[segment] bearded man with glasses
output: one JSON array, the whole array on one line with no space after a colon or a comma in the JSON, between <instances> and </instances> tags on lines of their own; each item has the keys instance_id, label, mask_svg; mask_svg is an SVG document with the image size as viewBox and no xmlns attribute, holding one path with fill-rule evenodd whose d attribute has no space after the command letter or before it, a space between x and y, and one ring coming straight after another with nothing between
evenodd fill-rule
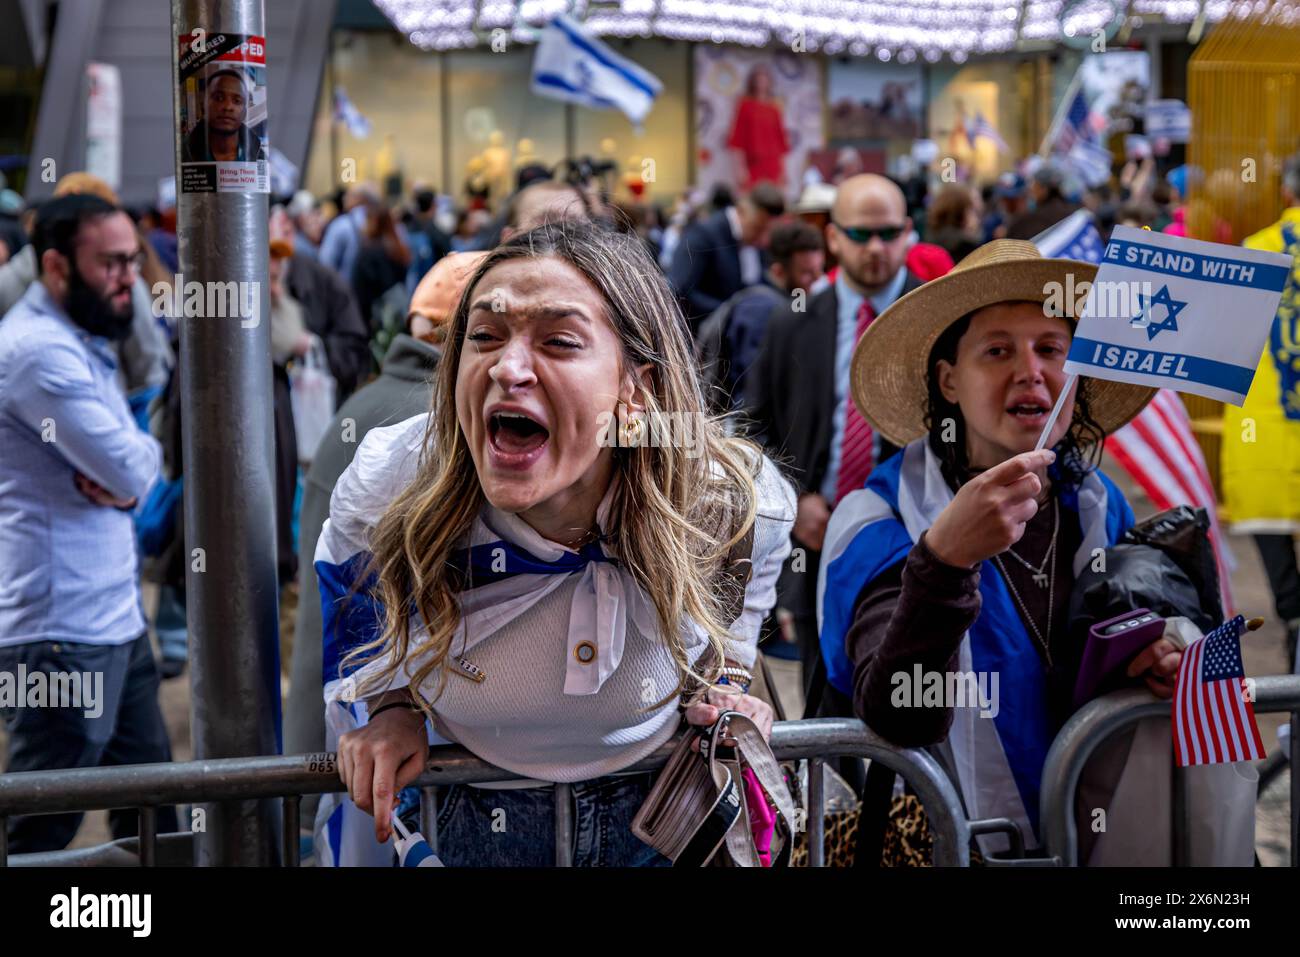
<instances>
[{"instance_id":1,"label":"bearded man with glasses","mask_svg":"<svg viewBox=\"0 0 1300 957\"><path fill-rule=\"evenodd\" d=\"M114 344L130 334L133 320L132 291L140 264L139 239L129 216L95 195L69 195L51 200L38 211L32 241L40 273L0 325L0 527L0 693L0 712L10 737L6 772L166 762L172 757L158 702L158 675L141 610L132 509L158 477L162 458L158 442L136 426L124 395L116 385ZM60 850L74 838L82 815L77 813L10 818L8 825L9 850L14 853ZM109 814L114 840L137 834L138 817L133 809ZM163 808L157 823L161 833L176 830L174 809Z\"/></svg>"},{"instance_id":2,"label":"bearded man with glasses","mask_svg":"<svg viewBox=\"0 0 1300 957\"><path fill-rule=\"evenodd\" d=\"M840 185L826 230L827 246L840 265L834 282L804 303L798 300L780 304L769 322L766 339L751 373L751 413L759 440L776 460L787 462L798 496L798 511L792 534L794 549L778 590L778 608L788 612L801 651L805 690L811 692L806 713L852 714L849 701L818 703L825 681L814 681L819 654L815 609L815 590L823 539L832 508L847 493L863 486L872 466L896 449L874 435L853 404L849 386L850 359L858 339L878 314L922 282L904 267L913 231L902 190L886 177L870 174L850 177Z\"/></svg>"}]
</instances>

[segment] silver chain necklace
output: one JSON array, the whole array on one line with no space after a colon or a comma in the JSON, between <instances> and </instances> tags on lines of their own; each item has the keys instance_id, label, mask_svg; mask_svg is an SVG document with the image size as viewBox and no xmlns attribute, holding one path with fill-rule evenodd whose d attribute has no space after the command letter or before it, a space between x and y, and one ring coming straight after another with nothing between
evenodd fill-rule
<instances>
[{"instance_id":1,"label":"silver chain necklace","mask_svg":"<svg viewBox=\"0 0 1300 957\"><path fill-rule=\"evenodd\" d=\"M994 556L993 560L997 565L1023 616L1043 650L1048 668L1052 668L1053 664L1048 641L1052 632L1054 605L1055 556L1059 521L1059 512L1054 498L1054 528L1051 542L1043 564L1037 570L1009 548L1009 553L1034 573L1036 583L1043 587L1039 580L1039 575L1045 575L1048 592L1048 611L1046 624L1047 638L1042 634L1007 572L1000 556Z\"/></svg>"},{"instance_id":2,"label":"silver chain necklace","mask_svg":"<svg viewBox=\"0 0 1300 957\"><path fill-rule=\"evenodd\" d=\"M1006 551L1030 572L1036 585L1041 589L1049 585L1049 576L1045 570L1052 564L1055 556L1059 529L1059 508L1057 504L1057 500L1053 497L1053 531L1046 554L1042 562L1036 567L1031 564L1009 547Z\"/></svg>"}]
</instances>

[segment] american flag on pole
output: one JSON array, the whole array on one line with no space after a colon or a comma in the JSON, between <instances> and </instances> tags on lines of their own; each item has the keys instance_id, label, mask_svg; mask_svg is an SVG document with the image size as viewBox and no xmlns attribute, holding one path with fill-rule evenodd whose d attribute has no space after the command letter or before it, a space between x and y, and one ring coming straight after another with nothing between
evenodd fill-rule
<instances>
[{"instance_id":1,"label":"american flag on pole","mask_svg":"<svg viewBox=\"0 0 1300 957\"><path fill-rule=\"evenodd\" d=\"M1068 153L1078 141L1092 139L1090 112L1082 90L1080 88L1075 94L1068 111L1057 133L1056 140L1052 147L1052 152Z\"/></svg>"},{"instance_id":2,"label":"american flag on pole","mask_svg":"<svg viewBox=\"0 0 1300 957\"><path fill-rule=\"evenodd\" d=\"M1104 251L1104 245L1094 222L1092 214L1087 209L1079 209L1033 239L1043 257L1072 259L1099 265Z\"/></svg>"},{"instance_id":3,"label":"american flag on pole","mask_svg":"<svg viewBox=\"0 0 1300 957\"><path fill-rule=\"evenodd\" d=\"M1173 710L1173 742L1177 767L1264 759L1265 751L1246 686L1239 639L1245 628L1244 618L1238 615L1191 644L1184 650L1176 681Z\"/></svg>"},{"instance_id":4,"label":"american flag on pole","mask_svg":"<svg viewBox=\"0 0 1300 957\"><path fill-rule=\"evenodd\" d=\"M1161 390L1136 418L1107 438L1104 447L1144 491L1159 512L1182 504L1205 509L1210 522L1209 534L1215 553L1224 614L1232 615L1234 609L1230 585L1232 558L1218 521L1216 498L1206 461L1192 431L1191 421L1180 398L1172 390ZM1044 256L1099 263L1104 247L1087 210L1080 210L1033 240Z\"/></svg>"},{"instance_id":5,"label":"american flag on pole","mask_svg":"<svg viewBox=\"0 0 1300 957\"><path fill-rule=\"evenodd\" d=\"M1050 144L1051 153L1061 163L1076 173L1090 188L1100 185L1110 178L1112 159L1109 151L1101 142L1101 134L1105 127L1104 118L1091 112L1083 92L1080 88L1074 93L1068 111L1054 133L1054 139Z\"/></svg>"},{"instance_id":6,"label":"american flag on pole","mask_svg":"<svg viewBox=\"0 0 1300 957\"><path fill-rule=\"evenodd\" d=\"M979 137L984 137L990 140L1000 152L1010 152L1010 148L994 126L983 116L982 112L977 111L974 120L967 126L967 139L973 146Z\"/></svg>"}]
</instances>

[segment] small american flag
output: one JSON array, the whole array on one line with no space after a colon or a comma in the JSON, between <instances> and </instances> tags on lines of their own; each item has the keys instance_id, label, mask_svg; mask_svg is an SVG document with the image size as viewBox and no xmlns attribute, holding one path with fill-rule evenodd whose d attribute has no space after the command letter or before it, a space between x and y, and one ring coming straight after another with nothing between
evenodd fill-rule
<instances>
[{"instance_id":1,"label":"small american flag","mask_svg":"<svg viewBox=\"0 0 1300 957\"><path fill-rule=\"evenodd\" d=\"M1085 209L1079 209L1032 240L1044 258L1066 258L1099 265L1104 253L1104 246L1091 213Z\"/></svg>"},{"instance_id":2,"label":"small american flag","mask_svg":"<svg viewBox=\"0 0 1300 957\"><path fill-rule=\"evenodd\" d=\"M1245 628L1244 618L1238 615L1191 644L1184 651L1177 677L1173 710L1173 741L1177 767L1264 759L1265 751L1256 722L1252 704L1247 694L1239 639Z\"/></svg>"},{"instance_id":3,"label":"small american flag","mask_svg":"<svg viewBox=\"0 0 1300 957\"><path fill-rule=\"evenodd\" d=\"M974 119L967 127L967 139L973 146L980 136L990 140L1000 152L1010 152L1010 148L996 128L983 116L982 112L977 111Z\"/></svg>"}]
</instances>

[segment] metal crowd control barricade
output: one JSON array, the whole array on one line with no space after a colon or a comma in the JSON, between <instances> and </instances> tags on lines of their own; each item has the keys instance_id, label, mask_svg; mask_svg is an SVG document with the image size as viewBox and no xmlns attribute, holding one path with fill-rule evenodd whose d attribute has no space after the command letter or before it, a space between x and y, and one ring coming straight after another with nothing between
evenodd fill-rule
<instances>
[{"instance_id":1,"label":"metal crowd control barricade","mask_svg":"<svg viewBox=\"0 0 1300 957\"><path fill-rule=\"evenodd\" d=\"M82 865L93 866L193 864L196 834L188 833L157 835L153 822L157 807L282 797L283 859L288 866L299 866L300 796L342 791L333 752L320 754L227 759L179 763L0 774L0 866ZM938 762L926 751L894 748L855 719L820 719L776 723L770 743L778 761L809 759L808 832L810 866L823 866L823 765L826 758L850 756L875 760L902 776L923 803L933 836L934 863L939 866L968 866L971 834L1006 830L1002 822L967 822L958 793ZM93 848L8 856L4 824L11 815L139 807L142 835ZM518 776L480 760L460 747L433 748L428 766L414 786L422 788L421 829L436 850L436 790L443 785L509 781ZM556 864L570 865L573 826L569 786L556 784ZM672 741L628 770L645 771L662 767L672 750Z\"/></svg>"},{"instance_id":2,"label":"metal crowd control barricade","mask_svg":"<svg viewBox=\"0 0 1300 957\"><path fill-rule=\"evenodd\" d=\"M1078 867L1079 840L1074 808L1076 793L1084 767L1100 744L1146 718L1171 716L1172 701L1157 699L1147 691L1135 689L1114 692L1089 702L1066 723L1053 742L1044 767L1041 800L1041 818L1045 847L1056 864ZM1291 867L1300 867L1300 774L1295 773L1300 764L1300 674L1254 678L1255 693L1254 710L1258 713L1290 711L1290 823ZM1170 768L1173 778L1172 850L1175 864L1186 859L1185 797L1181 785L1183 776Z\"/></svg>"}]
</instances>

